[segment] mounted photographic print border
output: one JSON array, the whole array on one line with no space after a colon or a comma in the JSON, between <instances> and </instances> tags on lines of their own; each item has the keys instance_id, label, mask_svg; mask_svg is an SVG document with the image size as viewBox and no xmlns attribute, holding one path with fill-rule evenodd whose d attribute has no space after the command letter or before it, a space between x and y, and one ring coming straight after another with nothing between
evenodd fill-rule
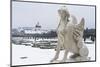
<instances>
[{"instance_id":1,"label":"mounted photographic print border","mask_svg":"<svg viewBox=\"0 0 100 67\"><path fill-rule=\"evenodd\" d=\"M11 23L10 23L10 65L11 67L16 67L16 66L35 66L35 65L65 64L66 63L67 64L67 63L96 62L96 5L86 5L86 4L69 4L69 3L39 2L39 1L20 1L20 0L11 0L11 2L10 2L10 21ZM46 13L46 9L45 8L47 8L47 10L53 12L52 10L55 10L54 8L52 8L53 6L57 6L57 7L54 7L57 8L56 10L57 10L62 7L61 6L68 6L68 7L71 6L71 8L69 9L69 11L72 10L71 8L73 8L75 6L75 7L78 7L81 8L81 7L88 7L89 8L90 7L90 8L93 8L94 11L94 14L93 17L92 17L94 20L93 20L93 24L90 24L90 25L87 24L87 27L85 27L85 32L88 31L88 33L92 31L95 31L95 32L93 32L93 36L94 36L94 38L91 37L88 37L88 35L86 36L86 38L84 39L85 40L86 38L90 38L93 42L90 42L90 40L89 41L88 40L84 43L89 44L89 46L93 45L94 42L94 47L93 46L94 54L93 55L94 55L93 60L89 60L89 61L76 61L76 62L70 62L70 61L69 62L60 62L60 63L54 62L54 63L48 62L48 60L45 59L45 60L41 61L40 63L39 60L37 61L37 60L35 60L36 61L36 63L33 61L35 59L32 56L34 56L35 53L37 56L39 56L39 54L33 52L34 54L30 54L30 53L28 53L29 55L28 57L27 54L25 54L26 52L24 52L25 51L29 50L29 52L32 51L34 49L34 50L37 50L37 48L39 48L42 49L43 51L36 51L36 52L40 52L42 56L42 52L43 52L44 55L39 58L40 60L42 60L41 58L46 57L47 59L50 58L49 61L52 60L53 57L54 57L54 55L46 55L46 54L50 54L50 53L48 53L48 50L49 52L53 52L53 54L55 54L54 51L56 51L56 49L54 49L55 48L55 45L53 45L51 46L49 45L48 47L47 45L44 46L43 45L41 46L41 45L39 45L37 46L37 45L33 45L32 39L31 39L31 36L33 36L32 34L35 32L32 32L30 33L30 31L29 30L33 30L34 29L34 31L36 31L39 30L38 33L40 33L43 32L42 34L44 35L40 35L40 36L37 35L34 35L35 37L33 37L35 39L35 41L40 42L38 41L39 40L39 37L41 37L44 41L42 44L45 44L46 43L46 44L50 44L50 42L53 42L54 43L56 42L56 39L52 39L53 41L50 40L50 42L47 42L48 38L50 38L50 37L55 37L56 38L55 36L56 36L55 32L54 32L55 30L54 29L56 29L58 25L58 24L54 23L49 24L50 22L52 22L52 19L54 20L55 18L58 18L58 17L52 17L53 15L51 15L58 12L55 12L51 14L48 14L48 12ZM31 8L35 9L35 10L40 10L40 13L38 14L35 13L39 11L34 11L34 13L32 15L30 14L30 16L28 14L24 15L23 11L26 11L26 13L28 12L28 13L31 13ZM50 9L52 9L52 10L49 10L49 8L47 8L48 5L51 5L52 7ZM44 11L40 10L40 8L37 8L37 7L40 7L42 8L45 9ZM14 6L14 3L21 3L21 4L16 4L16 6ZM37 5L37 7L31 6L33 4L34 5L34 4ZM24 34L26 31L27 35L24 36L24 35L21 34ZM21 47L20 48L18 48L20 43L21 43ZM52 18L49 19L48 18L47 16L49 16L49 17L51 16ZM45 33L44 32L48 33L48 34L46 34L46 36L44 36ZM26 41L27 38L30 39L29 41ZM13 46L12 43L17 44L18 44ZM41 5L46 6L46 7L41 7ZM22 10L27 8L28 10ZM43 15L43 12L45 12L45 15ZM89 29L87 28L89 26L91 27ZM20 52L17 52L17 50L20 50ZM80 15L81 12L79 13L79 16L82 16ZM29 4L26 6L26 5L24 5L24 4ZM18 14L15 15L15 13L17 13L18 12ZM42 17L41 16L39 16L39 14L42 15ZM58 21L57 21L58 19L55 20L58 23ZM43 39L42 37L45 37L45 39ZM24 52L23 54L20 54L20 53ZM45 20L45 21L42 21L42 19ZM33 22L33 25L30 22ZM25 17L25 16L29 16L29 17ZM48 20L50 20L50 22L48 22ZM48 24L46 24L46 22L48 22ZM21 23L25 23L25 24L21 24ZM93 25L93 29L92 29L92 25ZM17 37L17 39L13 37ZM42 26L44 27L41 29ZM20 6L22 6L20 9ZM79 11L82 11L82 10L79 10ZM56 16L59 16L56 14ZM37 16L37 17L34 17L34 16ZM24 17L22 20L22 17ZM77 17L77 18L80 18L80 17ZM32 18L33 18L33 21L32 21ZM25 20L25 19L28 19L28 20ZM89 20L89 22L92 20ZM21 30L24 29L24 31ZM40 30L43 30L40 32ZM50 30L53 30L53 31L50 31ZM53 34L50 34L52 32ZM44 53L46 51L47 53ZM32 62L29 62L29 61L32 61ZM75 10L77 11L78 9ZM21 13L19 12L22 11ZM73 14L74 12L72 11ZM75 12L76 13L78 14L77 12ZM52 49L53 51L50 50ZM25 6L23 7L23 5ZM59 8L57 8L58 6ZM47 21L46 19L48 19ZM28 24L26 24L28 22ZM30 33L30 35L28 35ZM92 49L91 47L90 49ZM20 54L19 56L18 54ZM19 61L19 63L17 63ZM38 61L39 63L37 63ZM22 12L22 15L21 15ZM46 17L43 17L46 16ZM88 21L85 21L88 22ZM20 34L19 31L20 31ZM49 34L48 31L49 31ZM21 51L24 50L24 51ZM21 60L21 63L20 60ZM46 61L47 61L47 64ZM23 4L21 5L21 4ZM41 4L39 5L39 4ZM61 5L59 6L59 5ZM15 9L15 8L17 8ZM49 12L49 13L51 13ZM31 18L31 17L33 17ZM88 18L88 19L90 19ZM16 20L18 20L16 21ZM49 29L51 29L49 30ZM49 35L51 35L49 36ZM36 38L36 37L38 37ZM52 58L51 57L52 56ZM50 7L50 6L49 6ZM29 8L29 9L28 8ZM20 10L20 11L19 10ZM29 11L29 12L28 11ZM42 14L41 13L42 13ZM35 14L36 14L36 15ZM48 14L48 15L47 14ZM83 14L82 14L83 15ZM34 16L33 16L34 15ZM38 15L38 16L37 16ZM91 16L92 16L92 15ZM25 18L25 19L24 19ZM29 18L29 19L28 18ZM45 19L46 18L46 19ZM54 19L53 19L54 18ZM36 19L36 20L35 20ZM46 21L46 22L45 22ZM54 22L54 21L53 21ZM78 21L79 22L79 21ZM41 23L42 22L42 23ZM45 22L45 23L44 22ZM17 24L16 24L17 23ZM18 25L17 24L18 24ZM56 25L55 25L56 24ZM44 25L44 26L43 25ZM54 25L54 26L53 26ZM21 27L22 26L22 27ZM28 27L29 26L29 27ZM34 28L35 28L35 29ZM28 30L28 31L27 31ZM43 33L44 33L44 34ZM16 34L16 35L15 34ZM27 36L28 36L28 37ZM42 42L42 41L41 41ZM36 44L37 44L37 43ZM23 45L24 45L24 46ZM34 48L35 47L35 48ZM52 54L52 53L51 53ZM16 56L15 56L16 55ZM25 55L25 56L24 55ZM31 56L30 55L31 55ZM33 60L32 59L33 59ZM17 61L16 60L17 60ZM43 62L43 63L42 63Z\"/></svg>"}]
</instances>

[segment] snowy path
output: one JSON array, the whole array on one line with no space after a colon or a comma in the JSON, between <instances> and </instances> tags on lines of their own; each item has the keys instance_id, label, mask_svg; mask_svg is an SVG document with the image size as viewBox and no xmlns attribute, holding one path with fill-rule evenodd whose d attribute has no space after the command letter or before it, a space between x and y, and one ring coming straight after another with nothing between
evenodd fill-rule
<instances>
[{"instance_id":1,"label":"snowy path","mask_svg":"<svg viewBox=\"0 0 100 67\"><path fill-rule=\"evenodd\" d=\"M20 65L35 64L41 64L50 63L50 60L54 57L55 53L54 49L44 49L34 48L30 46L18 45L16 45L12 44L12 48L13 46L12 51L12 65ZM89 57L91 57L91 60L95 60L95 43L91 44L86 44L87 48L88 46L89 52ZM64 51L61 51L59 60L61 60L61 59L63 55L62 56L63 52Z\"/></svg>"}]
</instances>

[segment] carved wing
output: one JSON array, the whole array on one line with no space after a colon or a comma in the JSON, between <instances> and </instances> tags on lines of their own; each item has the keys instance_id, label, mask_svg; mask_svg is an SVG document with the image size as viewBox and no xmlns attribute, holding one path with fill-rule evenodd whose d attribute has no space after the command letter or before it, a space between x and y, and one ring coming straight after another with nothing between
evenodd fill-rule
<instances>
[{"instance_id":1,"label":"carved wing","mask_svg":"<svg viewBox=\"0 0 100 67\"><path fill-rule=\"evenodd\" d=\"M73 32L73 36L76 41L77 41L81 38L83 37L84 26L85 22L84 18L82 18L79 24L76 25L74 31Z\"/></svg>"}]
</instances>

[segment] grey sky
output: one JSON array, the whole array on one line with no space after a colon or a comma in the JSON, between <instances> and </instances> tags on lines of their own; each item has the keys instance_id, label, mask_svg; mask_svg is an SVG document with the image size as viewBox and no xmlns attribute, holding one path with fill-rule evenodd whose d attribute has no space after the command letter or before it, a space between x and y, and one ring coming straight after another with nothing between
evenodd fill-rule
<instances>
[{"instance_id":1,"label":"grey sky","mask_svg":"<svg viewBox=\"0 0 100 67\"><path fill-rule=\"evenodd\" d=\"M64 6L60 4L51 4L37 3L21 2L13 2L12 5L12 28L23 27L34 27L37 22L39 22L43 29L54 29L58 26L59 20L58 14L57 11L61 6ZM85 23L85 29L86 27L91 28L95 28L95 7L83 6L82 6L66 5L71 14L75 15L77 18L79 22L83 16L84 17L86 22Z\"/></svg>"}]
</instances>

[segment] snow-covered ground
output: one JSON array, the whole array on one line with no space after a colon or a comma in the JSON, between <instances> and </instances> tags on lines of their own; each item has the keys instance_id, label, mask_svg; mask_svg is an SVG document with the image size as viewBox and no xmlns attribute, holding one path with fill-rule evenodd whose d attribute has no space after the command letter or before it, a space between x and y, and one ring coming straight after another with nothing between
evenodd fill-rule
<instances>
[{"instance_id":1,"label":"snow-covered ground","mask_svg":"<svg viewBox=\"0 0 100 67\"><path fill-rule=\"evenodd\" d=\"M43 49L31 47L32 46L18 45L12 44L12 65L20 65L35 64L41 64L50 63L50 60L54 57L55 53L55 50L53 49ZM90 61L95 60L95 42L91 44L86 43L84 44L88 47L89 51L89 57L91 57ZM63 55L63 51L61 51L60 56L61 57L57 60L61 60L63 56L62 53ZM90 42L90 40L87 40L87 42ZM71 60L67 61L70 62L71 62Z\"/></svg>"}]
</instances>

